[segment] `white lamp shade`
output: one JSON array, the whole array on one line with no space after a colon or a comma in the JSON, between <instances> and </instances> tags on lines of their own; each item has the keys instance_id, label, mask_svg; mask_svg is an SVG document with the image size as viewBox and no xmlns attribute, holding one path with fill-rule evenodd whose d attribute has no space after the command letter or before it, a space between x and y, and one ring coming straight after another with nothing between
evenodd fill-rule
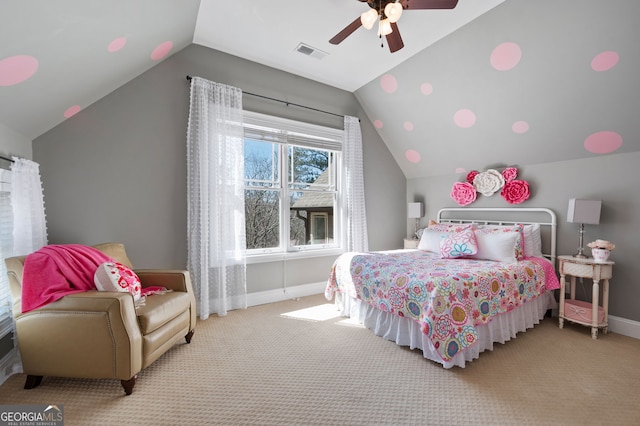
<instances>
[{"instance_id":1,"label":"white lamp shade","mask_svg":"<svg viewBox=\"0 0 640 426\"><path fill-rule=\"evenodd\" d=\"M394 23L398 21L402 13L403 9L402 5L399 3L388 3L385 7L384 11L387 18L388 18L389 22Z\"/></svg>"},{"instance_id":2,"label":"white lamp shade","mask_svg":"<svg viewBox=\"0 0 640 426\"><path fill-rule=\"evenodd\" d=\"M364 27L368 30L372 28L374 24L378 17L378 12L374 9L370 9L370 10L361 14L361 22Z\"/></svg>"},{"instance_id":3,"label":"white lamp shade","mask_svg":"<svg viewBox=\"0 0 640 426\"><path fill-rule=\"evenodd\" d=\"M385 36L392 33L393 31L391 24L388 19L384 19L380 21L378 35L381 36Z\"/></svg>"},{"instance_id":4,"label":"white lamp shade","mask_svg":"<svg viewBox=\"0 0 640 426\"><path fill-rule=\"evenodd\" d=\"M411 203L408 203L408 209L407 207L408 214L408 218L421 218L423 215L423 204L420 202L415 202Z\"/></svg>"},{"instance_id":5,"label":"white lamp shade","mask_svg":"<svg viewBox=\"0 0 640 426\"><path fill-rule=\"evenodd\" d=\"M601 200L570 199L567 216L567 222L571 223L588 224L599 224L601 208Z\"/></svg>"}]
</instances>

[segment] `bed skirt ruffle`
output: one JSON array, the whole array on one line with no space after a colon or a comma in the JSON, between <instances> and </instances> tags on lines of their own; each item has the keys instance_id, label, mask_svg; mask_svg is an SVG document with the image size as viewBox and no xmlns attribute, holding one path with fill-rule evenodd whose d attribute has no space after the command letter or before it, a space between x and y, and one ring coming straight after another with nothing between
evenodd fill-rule
<instances>
[{"instance_id":1,"label":"bed skirt ruffle","mask_svg":"<svg viewBox=\"0 0 640 426\"><path fill-rule=\"evenodd\" d=\"M549 309L557 308L557 303L552 292L547 292L536 298L509 312L498 315L488 324L477 326L478 338L477 344L457 354L448 361L444 361L435 349L432 343L422 331L418 323L405 317L400 317L388 312L382 311L362 301L337 292L335 296L335 303L342 315L357 320L377 335L387 340L394 341L401 346L407 346L413 349L421 349L425 358L441 364L446 368L459 367L464 368L466 363L478 358L480 353L486 350L493 350L493 343L504 343L515 337L517 332L523 332L539 323Z\"/></svg>"}]
</instances>

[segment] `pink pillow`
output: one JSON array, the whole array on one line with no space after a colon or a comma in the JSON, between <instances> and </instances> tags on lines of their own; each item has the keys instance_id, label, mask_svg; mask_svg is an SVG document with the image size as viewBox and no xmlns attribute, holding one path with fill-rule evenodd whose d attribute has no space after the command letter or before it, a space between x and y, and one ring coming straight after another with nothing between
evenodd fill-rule
<instances>
[{"instance_id":1,"label":"pink pillow","mask_svg":"<svg viewBox=\"0 0 640 426\"><path fill-rule=\"evenodd\" d=\"M467 229L460 232L457 232L441 238L440 245L440 249L441 257L450 259L453 258L461 258L471 256L477 254L478 250L478 247L474 231L471 229Z\"/></svg>"},{"instance_id":2,"label":"pink pillow","mask_svg":"<svg viewBox=\"0 0 640 426\"><path fill-rule=\"evenodd\" d=\"M94 275L94 281L96 288L100 291L128 292L133 295L134 301L138 301L141 296L141 283L139 278L131 269L124 265L114 261L112 262L105 262L98 267Z\"/></svg>"}]
</instances>

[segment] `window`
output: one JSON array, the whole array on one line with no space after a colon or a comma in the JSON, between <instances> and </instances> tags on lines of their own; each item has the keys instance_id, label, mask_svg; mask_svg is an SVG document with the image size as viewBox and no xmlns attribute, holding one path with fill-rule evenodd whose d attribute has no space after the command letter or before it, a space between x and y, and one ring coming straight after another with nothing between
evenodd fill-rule
<instances>
[{"instance_id":1,"label":"window","mask_svg":"<svg viewBox=\"0 0 640 426\"><path fill-rule=\"evenodd\" d=\"M244 141L245 155L245 224L247 251L248 256L261 254L310 251L340 247L340 241L336 238L340 227L339 192L342 131L249 112L245 112L245 136Z\"/></svg>"},{"instance_id":2,"label":"window","mask_svg":"<svg viewBox=\"0 0 640 426\"><path fill-rule=\"evenodd\" d=\"M10 182L11 174L9 170L0 169L0 339L10 332L12 327L11 304L11 297L6 269L4 263L4 258L11 257L12 253L13 237L13 217L10 199ZM3 354L0 354L1 359Z\"/></svg>"}]
</instances>

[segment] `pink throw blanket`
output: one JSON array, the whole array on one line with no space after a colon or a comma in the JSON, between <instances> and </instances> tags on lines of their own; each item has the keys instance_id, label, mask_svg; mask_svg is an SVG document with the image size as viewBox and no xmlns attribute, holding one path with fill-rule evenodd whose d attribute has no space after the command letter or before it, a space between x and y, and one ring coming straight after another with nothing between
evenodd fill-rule
<instances>
[{"instance_id":1,"label":"pink throw blanket","mask_svg":"<svg viewBox=\"0 0 640 426\"><path fill-rule=\"evenodd\" d=\"M27 256L24 265L22 285L22 313L27 312L55 301L66 295L95 289L94 278L95 271L100 264L114 260L102 252L92 247L76 244L66 245L48 245Z\"/></svg>"}]
</instances>

